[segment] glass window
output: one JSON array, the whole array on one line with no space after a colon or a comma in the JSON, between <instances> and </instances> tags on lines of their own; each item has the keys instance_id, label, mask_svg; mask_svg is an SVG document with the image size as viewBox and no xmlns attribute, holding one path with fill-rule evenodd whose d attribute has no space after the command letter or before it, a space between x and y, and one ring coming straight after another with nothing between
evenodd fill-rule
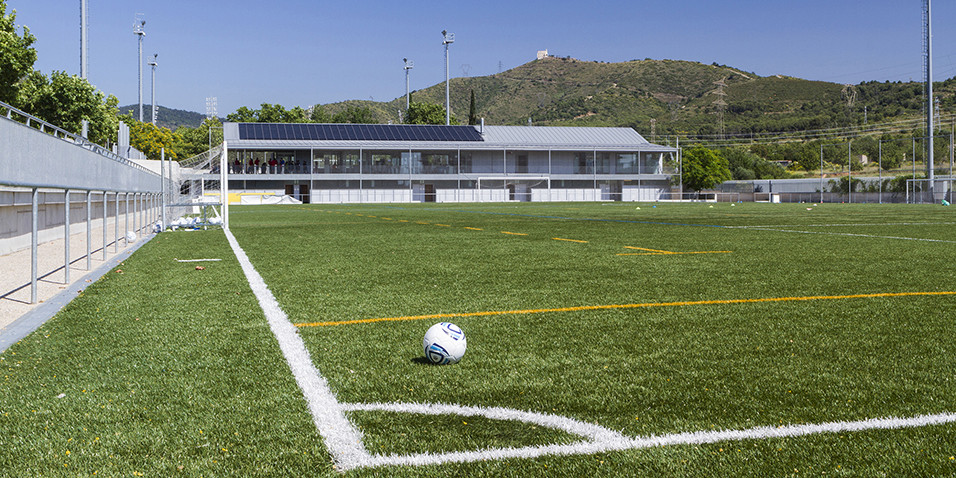
<instances>
[{"instance_id":1,"label":"glass window","mask_svg":"<svg viewBox=\"0 0 956 478\"><path fill-rule=\"evenodd\" d=\"M617 155L616 174L639 174L638 167L637 154L633 153L619 153Z\"/></svg>"}]
</instances>

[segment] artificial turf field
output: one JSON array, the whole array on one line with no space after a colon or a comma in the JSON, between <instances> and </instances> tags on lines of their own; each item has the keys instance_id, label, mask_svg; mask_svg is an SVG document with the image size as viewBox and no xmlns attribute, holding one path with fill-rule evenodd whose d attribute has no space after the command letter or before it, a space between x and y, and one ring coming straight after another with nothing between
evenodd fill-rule
<instances>
[{"instance_id":1,"label":"artificial turf field","mask_svg":"<svg viewBox=\"0 0 956 478\"><path fill-rule=\"evenodd\" d=\"M533 203L509 204L251 206L231 208L231 232L281 307L351 426L360 431L367 462L343 462L330 450L309 406L265 314L222 231L162 233L81 295L42 328L0 355L0 476L336 476L344 470L346 476L622 476L956 475L956 338L956 209L930 205ZM468 334L468 352L457 366L431 366L424 361L420 339L427 328L438 321L453 321ZM606 438L583 438L550 422L595 429ZM174 259L223 259L195 264ZM501 416L480 416L477 406Z\"/></svg>"}]
</instances>

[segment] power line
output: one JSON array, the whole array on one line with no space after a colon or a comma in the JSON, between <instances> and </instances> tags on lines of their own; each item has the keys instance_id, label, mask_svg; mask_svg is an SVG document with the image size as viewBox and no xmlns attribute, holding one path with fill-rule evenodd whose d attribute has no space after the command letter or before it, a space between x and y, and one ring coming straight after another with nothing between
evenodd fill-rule
<instances>
[{"instance_id":1,"label":"power line","mask_svg":"<svg viewBox=\"0 0 956 478\"><path fill-rule=\"evenodd\" d=\"M677 134L682 143L706 145L713 147L721 147L754 144L775 144L799 141L813 140L846 139L886 134L910 132L925 125L923 117L890 122L842 128L833 128L792 132L775 132L748 134L734 134L722 139L716 135L701 135ZM956 122L956 113L941 119L950 122Z\"/></svg>"}]
</instances>

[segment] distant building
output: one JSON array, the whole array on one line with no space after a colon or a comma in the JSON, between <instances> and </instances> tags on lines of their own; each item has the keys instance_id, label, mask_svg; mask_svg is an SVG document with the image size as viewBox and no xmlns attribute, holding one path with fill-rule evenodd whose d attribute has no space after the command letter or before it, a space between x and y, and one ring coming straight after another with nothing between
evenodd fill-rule
<instances>
[{"instance_id":1,"label":"distant building","mask_svg":"<svg viewBox=\"0 0 956 478\"><path fill-rule=\"evenodd\" d=\"M653 201L670 192L670 179L676 172L677 148L651 144L631 128L579 127L307 124L224 123L224 136L228 151L227 162L230 202L237 203L242 195L288 195L308 203L385 202L577 201ZM218 163L202 174L205 180L219 180Z\"/></svg>"},{"instance_id":2,"label":"distant building","mask_svg":"<svg viewBox=\"0 0 956 478\"><path fill-rule=\"evenodd\" d=\"M537 51L537 59L539 60L547 58L549 56L548 51L549 50L539 50L541 51Z\"/></svg>"}]
</instances>

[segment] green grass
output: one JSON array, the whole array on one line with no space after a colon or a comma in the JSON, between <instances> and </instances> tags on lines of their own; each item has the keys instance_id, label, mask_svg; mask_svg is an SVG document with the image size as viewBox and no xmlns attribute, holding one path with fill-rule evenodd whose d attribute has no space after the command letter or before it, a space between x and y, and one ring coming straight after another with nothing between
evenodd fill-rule
<instances>
[{"instance_id":1,"label":"green grass","mask_svg":"<svg viewBox=\"0 0 956 478\"><path fill-rule=\"evenodd\" d=\"M231 229L293 323L343 321L423 315L606 305L956 290L956 211L938 206L841 205L695 204L533 204L233 207ZM955 412L956 408L956 345L951 335L956 295L694 305L479 316L449 318L465 330L470 348L461 364L439 367L422 363L421 336L438 319L389 321L299 329L316 365L342 403L417 402L508 408L563 416L600 425L632 437L687 432ZM0 355L0 475L211 476L336 475L294 380L222 233L211 231L161 234L98 283L92 285L43 328ZM351 471L348 476L501 476L668 475L694 476L828 474L855 476L956 475L956 424L920 428L676 446L597 454ZM371 453L424 453L567 443L577 440L563 432L524 423L451 415L428 416L366 411L349 413ZM173 258L223 258L200 271ZM629 247L678 252L731 251L711 254L618 255L647 252Z\"/></svg>"}]
</instances>

